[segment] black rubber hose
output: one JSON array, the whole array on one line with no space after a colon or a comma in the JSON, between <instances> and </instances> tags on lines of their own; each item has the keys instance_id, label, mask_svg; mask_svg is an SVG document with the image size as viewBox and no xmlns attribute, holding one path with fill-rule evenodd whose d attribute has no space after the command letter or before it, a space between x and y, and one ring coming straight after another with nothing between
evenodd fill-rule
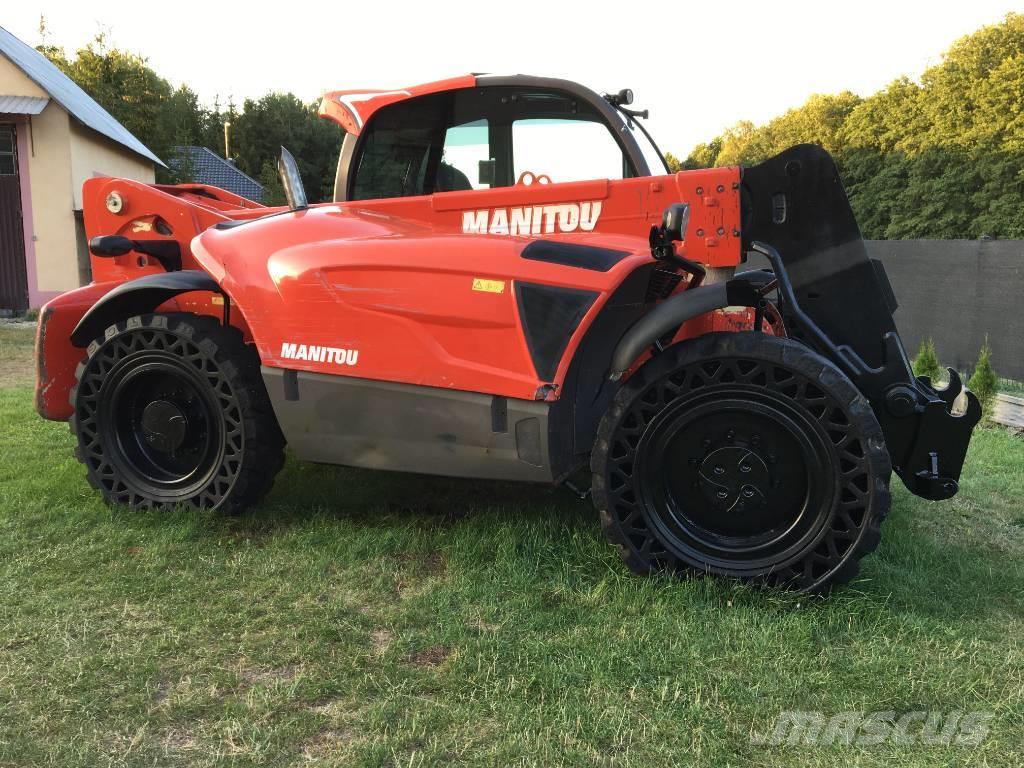
<instances>
[{"instance_id":1,"label":"black rubber hose","mask_svg":"<svg viewBox=\"0 0 1024 768\"><path fill-rule=\"evenodd\" d=\"M610 379L617 380L654 340L659 338L673 328L692 318L729 305L726 282L722 282L685 291L659 304L629 329L616 346L611 362Z\"/></svg>"}]
</instances>

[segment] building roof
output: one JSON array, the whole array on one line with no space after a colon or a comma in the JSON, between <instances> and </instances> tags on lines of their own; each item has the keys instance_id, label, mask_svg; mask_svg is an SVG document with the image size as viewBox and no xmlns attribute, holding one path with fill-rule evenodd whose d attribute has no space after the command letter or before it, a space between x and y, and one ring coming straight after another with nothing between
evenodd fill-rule
<instances>
[{"instance_id":1,"label":"building roof","mask_svg":"<svg viewBox=\"0 0 1024 768\"><path fill-rule=\"evenodd\" d=\"M0 95L0 113L5 114L19 114L36 115L40 113L51 100L45 97L15 96Z\"/></svg>"},{"instance_id":2,"label":"building roof","mask_svg":"<svg viewBox=\"0 0 1024 768\"><path fill-rule=\"evenodd\" d=\"M171 149L173 153L169 160L170 167L176 171L184 171L192 178L182 180L218 187L256 202L262 202L265 188L235 166L206 147L200 146L176 146Z\"/></svg>"},{"instance_id":3,"label":"building roof","mask_svg":"<svg viewBox=\"0 0 1024 768\"><path fill-rule=\"evenodd\" d=\"M160 159L57 67L42 54L0 26L0 52L41 88L73 117L84 125L160 166L166 165Z\"/></svg>"}]
</instances>

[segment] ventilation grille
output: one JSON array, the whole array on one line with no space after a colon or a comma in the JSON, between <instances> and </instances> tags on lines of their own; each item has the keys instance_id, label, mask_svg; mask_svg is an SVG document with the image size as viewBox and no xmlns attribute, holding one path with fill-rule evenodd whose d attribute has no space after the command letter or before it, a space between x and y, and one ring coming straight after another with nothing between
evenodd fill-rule
<instances>
[{"instance_id":1,"label":"ventilation grille","mask_svg":"<svg viewBox=\"0 0 1024 768\"><path fill-rule=\"evenodd\" d=\"M645 303L650 303L667 298L678 285L683 277L679 273L667 270L657 268L652 270L645 298Z\"/></svg>"}]
</instances>

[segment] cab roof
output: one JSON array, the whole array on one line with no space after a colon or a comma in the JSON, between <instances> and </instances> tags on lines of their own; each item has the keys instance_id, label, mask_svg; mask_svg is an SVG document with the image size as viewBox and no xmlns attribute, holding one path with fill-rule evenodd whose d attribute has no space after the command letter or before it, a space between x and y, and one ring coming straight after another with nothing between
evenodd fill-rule
<instances>
[{"instance_id":1,"label":"cab roof","mask_svg":"<svg viewBox=\"0 0 1024 768\"><path fill-rule=\"evenodd\" d=\"M479 85L524 86L551 88L571 94L589 103L600 112L611 114L615 111L605 100L595 92L575 82L560 79L521 75L469 74L394 90L376 89L362 89L331 91L323 95L319 109L319 115L336 122L349 134L358 135L374 113L382 107L411 98L430 94L475 87Z\"/></svg>"},{"instance_id":2,"label":"cab roof","mask_svg":"<svg viewBox=\"0 0 1024 768\"><path fill-rule=\"evenodd\" d=\"M341 90L328 92L323 95L319 110L320 116L330 119L339 124L348 133L358 136L363 126L376 111L384 106L410 98L435 93L458 89L474 87L477 83L477 75L464 75L456 77L394 90L368 89Z\"/></svg>"}]
</instances>

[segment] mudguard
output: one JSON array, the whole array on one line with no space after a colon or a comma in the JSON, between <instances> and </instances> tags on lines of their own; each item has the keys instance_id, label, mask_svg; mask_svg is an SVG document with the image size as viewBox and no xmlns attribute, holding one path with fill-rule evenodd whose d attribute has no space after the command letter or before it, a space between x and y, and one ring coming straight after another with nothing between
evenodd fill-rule
<instances>
[{"instance_id":1,"label":"mudguard","mask_svg":"<svg viewBox=\"0 0 1024 768\"><path fill-rule=\"evenodd\" d=\"M94 339L101 335L108 326L120 319L152 311L174 296L193 291L222 291L217 282L206 273L198 270L187 270L174 272L153 274L123 283L107 293L83 315L71 335L71 340L75 347L85 348Z\"/></svg>"}]
</instances>

